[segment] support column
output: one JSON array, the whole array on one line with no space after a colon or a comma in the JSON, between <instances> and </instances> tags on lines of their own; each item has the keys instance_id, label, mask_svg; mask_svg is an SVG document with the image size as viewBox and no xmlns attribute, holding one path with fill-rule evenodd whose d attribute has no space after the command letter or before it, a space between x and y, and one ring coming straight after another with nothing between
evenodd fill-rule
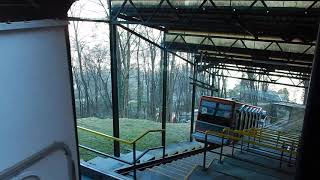
<instances>
[{"instance_id":1,"label":"support column","mask_svg":"<svg viewBox=\"0 0 320 180\"><path fill-rule=\"evenodd\" d=\"M304 96L303 103L305 106L307 102L308 92L308 88L307 87L309 86L309 82L310 81L306 80L304 82L305 89L304 87Z\"/></svg>"},{"instance_id":2,"label":"support column","mask_svg":"<svg viewBox=\"0 0 320 180\"><path fill-rule=\"evenodd\" d=\"M191 116L190 134L190 141L192 141L192 135L194 131L194 112L195 104L196 88L197 72L198 68L196 60L195 60L194 64L193 77L192 97L192 101Z\"/></svg>"},{"instance_id":3,"label":"support column","mask_svg":"<svg viewBox=\"0 0 320 180\"><path fill-rule=\"evenodd\" d=\"M118 96L118 82L117 53L117 36L116 38L117 33L117 29L116 25L115 25L110 22L109 26L110 34L110 49L111 67L111 71L112 91L112 102L113 122L113 136L118 138L120 137L119 128L119 115ZM114 142L114 156L119 157L120 155L120 146L119 142L115 141Z\"/></svg>"},{"instance_id":4,"label":"support column","mask_svg":"<svg viewBox=\"0 0 320 180\"><path fill-rule=\"evenodd\" d=\"M164 51L163 49L163 67L162 71L163 75L162 82L163 80L162 85L163 98L162 101L162 129L166 129L167 113L167 87L168 69L168 55L166 47ZM166 147L165 146L166 142L166 132L162 132L162 146ZM167 33L164 33L163 42L164 42L166 34ZM163 157L165 154L165 147L163 151Z\"/></svg>"},{"instance_id":5,"label":"support column","mask_svg":"<svg viewBox=\"0 0 320 180\"><path fill-rule=\"evenodd\" d=\"M301 140L301 144L297 161L297 168L295 180L306 179L309 177L316 177L319 175L318 170L319 148L320 144L319 137L319 130L320 124L318 119L319 115L320 99L320 63L319 65L320 57L320 32L318 28L318 34L313 64L311 79L308 94L306 107L302 133Z\"/></svg>"},{"instance_id":6,"label":"support column","mask_svg":"<svg viewBox=\"0 0 320 180\"><path fill-rule=\"evenodd\" d=\"M212 83L211 84L212 88L211 92L211 96L214 96L215 86L215 73L213 72L211 76L212 76ZM213 69L213 71L214 71L214 70Z\"/></svg>"}]
</instances>

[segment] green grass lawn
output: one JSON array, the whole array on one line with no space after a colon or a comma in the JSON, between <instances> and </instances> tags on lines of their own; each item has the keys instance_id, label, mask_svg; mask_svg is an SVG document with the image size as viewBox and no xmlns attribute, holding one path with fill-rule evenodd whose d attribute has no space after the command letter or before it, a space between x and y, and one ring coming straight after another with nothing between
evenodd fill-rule
<instances>
[{"instance_id":1,"label":"green grass lawn","mask_svg":"<svg viewBox=\"0 0 320 180\"><path fill-rule=\"evenodd\" d=\"M120 120L120 138L127 140L133 140L137 137L145 132L145 131L153 129L161 129L161 123L143 119L130 119L124 118ZM113 154L113 145L112 141L91 133L80 130L78 132L79 142L80 144L100 151L109 154ZM189 140L190 124L188 123L167 123L166 134L166 145L170 144ZM92 117L90 118L83 118L77 120L77 125L110 135L112 135L112 119L101 119ZM161 144L161 133L157 132L146 135L143 139L138 140L137 147L138 150L142 150L153 147L160 146ZM92 159L97 155L80 148L80 158L86 161ZM121 153L126 153L132 150L132 146L121 144Z\"/></svg>"}]
</instances>

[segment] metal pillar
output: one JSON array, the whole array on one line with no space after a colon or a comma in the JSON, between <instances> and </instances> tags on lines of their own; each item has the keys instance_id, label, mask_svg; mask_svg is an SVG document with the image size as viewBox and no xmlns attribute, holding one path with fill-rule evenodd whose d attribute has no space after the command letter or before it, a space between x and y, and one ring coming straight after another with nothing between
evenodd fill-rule
<instances>
[{"instance_id":1,"label":"metal pillar","mask_svg":"<svg viewBox=\"0 0 320 180\"><path fill-rule=\"evenodd\" d=\"M193 78L192 94L192 101L191 116L190 134L190 141L192 141L192 136L194 129L194 112L195 104L196 88L197 73L198 69L197 62L194 63Z\"/></svg>"},{"instance_id":2,"label":"metal pillar","mask_svg":"<svg viewBox=\"0 0 320 180\"><path fill-rule=\"evenodd\" d=\"M162 71L163 75L162 82L163 80L162 87L163 96L162 103L162 129L166 129L167 113L167 85L168 67L168 54L166 49L164 49L163 52L163 67ZM164 130L162 133L162 146L165 147L166 141L166 133ZM165 155L165 148L163 148L163 158ZM163 43L166 35L166 34L167 33L164 33L164 36Z\"/></svg>"},{"instance_id":3,"label":"metal pillar","mask_svg":"<svg viewBox=\"0 0 320 180\"><path fill-rule=\"evenodd\" d=\"M213 72L211 76L212 77L212 81L211 86L213 87L211 91L211 96L214 96L215 86L215 75Z\"/></svg>"},{"instance_id":4,"label":"metal pillar","mask_svg":"<svg viewBox=\"0 0 320 180\"><path fill-rule=\"evenodd\" d=\"M316 177L319 175L317 167L319 156L318 148L315 148L320 146L319 135L319 128L320 124L317 118L319 116L320 98L320 63L319 65L320 57L320 27L319 25L317 41L313 63L311 79L308 94L306 107L304 120L301 139L301 143L297 160L297 168L295 180L306 179L309 177Z\"/></svg>"},{"instance_id":5,"label":"metal pillar","mask_svg":"<svg viewBox=\"0 0 320 180\"><path fill-rule=\"evenodd\" d=\"M68 62L69 76L70 80L70 84L73 84L73 78L72 65L71 50L70 41L69 30L67 26L64 31L65 33L65 38L67 49ZM71 85L70 87L72 100L73 121L74 121L74 129L76 140L76 144L79 145L79 138L78 140L79 135L77 127L76 107L75 101L75 94L74 96L75 89L74 91L74 86ZM80 148L76 148L77 152L77 159L79 160L80 158ZM80 160L75 166L80 168ZM77 172L78 177L81 177L80 172L80 170Z\"/></svg>"},{"instance_id":6,"label":"metal pillar","mask_svg":"<svg viewBox=\"0 0 320 180\"><path fill-rule=\"evenodd\" d=\"M303 103L305 106L307 102L308 92L308 88L307 87L309 86L309 82L310 81L306 80L304 82L305 89L304 87L304 96Z\"/></svg>"},{"instance_id":7,"label":"metal pillar","mask_svg":"<svg viewBox=\"0 0 320 180\"><path fill-rule=\"evenodd\" d=\"M110 44L110 51L111 67L111 71L112 91L112 102L113 122L113 136L118 138L120 137L119 128L119 116L118 95L118 69L117 64L118 66L117 59L117 26L112 23L111 8L109 8L110 20L109 26ZM115 141L114 142L114 156L119 157L120 155L120 146L119 142ZM109 7L111 7L111 0L109 0Z\"/></svg>"}]
</instances>

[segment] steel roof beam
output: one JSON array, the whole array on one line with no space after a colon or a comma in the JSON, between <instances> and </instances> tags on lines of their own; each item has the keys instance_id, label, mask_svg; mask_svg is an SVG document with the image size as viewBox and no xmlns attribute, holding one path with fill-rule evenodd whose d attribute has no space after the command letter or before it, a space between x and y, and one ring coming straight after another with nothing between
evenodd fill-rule
<instances>
[{"instance_id":1,"label":"steel roof beam","mask_svg":"<svg viewBox=\"0 0 320 180\"><path fill-rule=\"evenodd\" d=\"M250 81L260 82L272 84L276 84L281 85L294 87L305 88L309 88L306 86L302 85L298 85L286 83L282 83L274 81L268 81L262 80L252 79L239 77L224 75L217 74L214 76L217 76L227 78L231 78ZM300 82L299 84L301 84Z\"/></svg>"},{"instance_id":2,"label":"steel roof beam","mask_svg":"<svg viewBox=\"0 0 320 180\"><path fill-rule=\"evenodd\" d=\"M291 76L287 74L291 74L289 72L287 73L277 74L273 74L273 72L260 71L256 71L250 70L243 68L235 69L227 67L223 67L226 65L222 65L220 66L214 66L213 69L217 69L230 71L234 71L246 73L250 73L262 75L266 75L274 77L289 78L297 79L302 80L310 80L310 77L303 76L291 75ZM199 70L200 72L201 70L201 66Z\"/></svg>"},{"instance_id":3,"label":"steel roof beam","mask_svg":"<svg viewBox=\"0 0 320 180\"><path fill-rule=\"evenodd\" d=\"M271 42L288 44L303 45L315 45L315 42L308 42L290 41L286 41L279 39L272 39L272 37L268 38L268 37L255 38L241 37L234 37L237 35L230 34L226 34L214 35L214 33L204 33L185 31L187 32L180 31L182 32L175 32L173 29L172 31L168 31L167 35L180 35L188 37L194 37L213 38L226 39L241 40L259 42ZM170 43L170 41L166 41L169 43Z\"/></svg>"},{"instance_id":4,"label":"steel roof beam","mask_svg":"<svg viewBox=\"0 0 320 180\"><path fill-rule=\"evenodd\" d=\"M227 46L221 46L205 45L191 44L187 44L188 48L187 49L186 44L182 43L179 43L174 42L170 43L166 43L169 45L171 50L181 51L188 52L189 49L193 49L195 51L190 53L198 53L201 51L205 52L208 51L218 53L224 53L233 54L244 55L253 57L266 58L282 59L286 60L289 59L293 61L294 60L298 60L312 63L313 55L313 54L298 53L288 52L284 52L272 50L256 49L233 47L231 48Z\"/></svg>"},{"instance_id":5,"label":"steel roof beam","mask_svg":"<svg viewBox=\"0 0 320 180\"><path fill-rule=\"evenodd\" d=\"M206 65L203 66L207 66L205 69L218 65L220 63L234 64L247 66L254 67L258 67L265 68L268 70L266 71L283 70L292 71L304 73L310 73L311 71L311 67L303 67L291 66L287 64L282 63L278 63L263 61L243 61L228 59L220 58L208 57L204 57L202 61L210 64ZM196 59L199 57L195 57Z\"/></svg>"}]
</instances>

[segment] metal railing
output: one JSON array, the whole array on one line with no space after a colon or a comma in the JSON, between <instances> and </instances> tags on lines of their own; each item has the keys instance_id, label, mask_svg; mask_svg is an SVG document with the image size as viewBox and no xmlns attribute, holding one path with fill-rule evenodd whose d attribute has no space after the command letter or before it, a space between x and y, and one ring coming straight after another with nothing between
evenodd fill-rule
<instances>
[{"instance_id":1,"label":"metal railing","mask_svg":"<svg viewBox=\"0 0 320 180\"><path fill-rule=\"evenodd\" d=\"M72 159L72 155L70 150L68 146L65 143L61 142L54 142L54 143L34 154L29 157L10 167L1 172L0 173L0 179L3 180L7 180L11 179L22 171L33 165L49 155L57 151L63 151L67 159L68 167L68 175L70 179L76 179L75 174L74 164Z\"/></svg>"},{"instance_id":2,"label":"metal railing","mask_svg":"<svg viewBox=\"0 0 320 180\"><path fill-rule=\"evenodd\" d=\"M164 131L166 130L162 129L149 130L145 132L132 141L125 140L115 137L96 131L86 128L79 126L77 126L78 129L95 134L96 135L103 137L109 140L117 141L117 142L129 145L132 145L133 160L130 162L124 160L118 157L113 156L96 150L82 145L79 145L79 147L103 156L111 158L115 160L117 160L126 164L133 165L134 180L135 178L136 180L136 165L139 160L147 153L152 150L159 149L163 148L163 158L165 155L165 148L164 146L160 146L152 148L147 149L137 157L136 156L136 143L145 136L150 133L159 132L166 132Z\"/></svg>"},{"instance_id":3,"label":"metal railing","mask_svg":"<svg viewBox=\"0 0 320 180\"><path fill-rule=\"evenodd\" d=\"M203 164L203 168L206 169L205 165L206 161L206 153L208 145L208 135L213 135L221 138L221 148L219 153L213 151L209 151L220 155L219 161L221 164L222 156L234 157L234 149L240 149L242 153L243 149L244 143L247 143L248 150L250 147L250 145L258 146L269 149L274 151L262 150L266 152L275 154L280 156L280 158L276 158L271 156L259 154L260 155L265 156L269 158L275 159L280 161L280 169L283 161L287 161L290 166L292 159L296 159L297 153L298 148L300 143L300 136L296 135L291 135L287 133L278 131L268 130L255 128L244 130L232 130L229 128L225 128L222 132L212 131L205 131L205 140ZM231 156L227 154L223 154L223 146L231 146L227 144L226 145L225 140L232 140L232 151ZM235 146L235 142L240 142L240 148ZM288 160L283 158L287 156Z\"/></svg>"}]
</instances>

